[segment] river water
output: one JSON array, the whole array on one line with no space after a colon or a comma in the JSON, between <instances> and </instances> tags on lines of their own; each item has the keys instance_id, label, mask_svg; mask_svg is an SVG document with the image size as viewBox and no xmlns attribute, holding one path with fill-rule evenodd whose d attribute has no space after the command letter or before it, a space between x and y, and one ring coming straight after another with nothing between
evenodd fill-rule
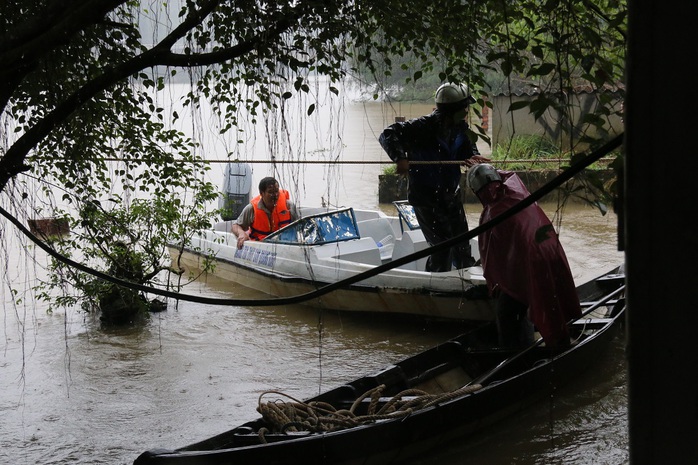
<instances>
[{"instance_id":1,"label":"river water","mask_svg":"<svg viewBox=\"0 0 698 465\"><path fill-rule=\"evenodd\" d=\"M3 238L7 260L0 297L5 306L0 325L0 464L129 464L146 448L176 448L221 432L256 416L257 397L266 390L279 390L297 398L305 398L437 344L463 329L456 326L410 322L363 315L337 314L299 305L278 307L232 307L170 302L168 311L156 314L143 326L114 329L101 328L98 320L73 308L51 314L27 292L47 261L40 250L24 245L7 232ZM623 340L618 340L596 367L550 399L420 463L459 464L623 464L628 462L627 395ZM376 143L378 132L398 114L409 117L429 111L422 106L391 108L378 104L343 107L340 159L366 161L332 168L319 164L281 165L273 172L268 165L254 164L255 182L267 174L275 174L296 193L297 201L306 204L328 203L391 210L392 206L377 204L377 178L382 166L373 162L384 157ZM623 255L616 250L616 217L612 213L605 216L588 207L576 203L564 208L560 233L577 285L623 262ZM225 297L263 296L210 277L187 288L186 293ZM468 204L466 208L471 225L477 225L480 206ZM211 175L214 182L222 180L222 165L215 165ZM308 143L307 153L316 153L324 141ZM553 217L557 207L548 203L543 207ZM223 158L214 147L209 158ZM13 291L22 302L12 304ZM258 153L248 159L263 159Z\"/></svg>"}]
</instances>

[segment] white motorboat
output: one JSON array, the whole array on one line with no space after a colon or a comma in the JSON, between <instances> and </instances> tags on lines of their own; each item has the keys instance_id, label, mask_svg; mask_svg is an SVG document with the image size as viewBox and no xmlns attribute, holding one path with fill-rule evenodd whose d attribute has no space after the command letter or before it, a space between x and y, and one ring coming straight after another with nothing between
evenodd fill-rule
<instances>
[{"instance_id":1,"label":"white motorboat","mask_svg":"<svg viewBox=\"0 0 698 465\"><path fill-rule=\"evenodd\" d=\"M260 241L246 241L242 249L237 249L237 238L231 231L232 220L218 223L211 229L195 234L191 242L183 247L171 245L170 256L183 267L203 269L204 259L215 259L214 274L218 277L262 292L274 297L290 297L309 293L329 284L336 283L425 249L428 245L416 221L412 207L404 202L394 202L399 214L390 216L379 210L302 208L300 219ZM488 297L482 270L480 266L435 273L425 271L426 256L304 302L308 305L331 310L413 315L438 320L494 320L493 300ZM472 251L478 259L476 240L472 240Z\"/></svg>"}]
</instances>

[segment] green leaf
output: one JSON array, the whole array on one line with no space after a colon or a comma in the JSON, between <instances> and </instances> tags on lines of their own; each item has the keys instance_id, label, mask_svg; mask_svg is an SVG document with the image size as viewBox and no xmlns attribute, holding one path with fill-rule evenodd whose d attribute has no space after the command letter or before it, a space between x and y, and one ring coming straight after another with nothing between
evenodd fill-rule
<instances>
[{"instance_id":1,"label":"green leaf","mask_svg":"<svg viewBox=\"0 0 698 465\"><path fill-rule=\"evenodd\" d=\"M555 64L549 63L544 63L540 65L532 67L529 71L528 76L545 76L553 72L556 68Z\"/></svg>"},{"instance_id":2,"label":"green leaf","mask_svg":"<svg viewBox=\"0 0 698 465\"><path fill-rule=\"evenodd\" d=\"M520 100L522 101L518 101L511 103L507 111L509 112L513 112L520 109L529 107L531 104L531 102L526 100Z\"/></svg>"}]
</instances>

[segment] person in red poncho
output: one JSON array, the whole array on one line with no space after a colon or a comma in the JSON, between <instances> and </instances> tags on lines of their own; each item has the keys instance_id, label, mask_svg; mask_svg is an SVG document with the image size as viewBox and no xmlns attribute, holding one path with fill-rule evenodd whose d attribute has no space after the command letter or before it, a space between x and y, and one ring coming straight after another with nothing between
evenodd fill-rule
<instances>
[{"instance_id":1,"label":"person in red poncho","mask_svg":"<svg viewBox=\"0 0 698 465\"><path fill-rule=\"evenodd\" d=\"M533 340L533 330L531 322L540 333L546 345L552 347L570 344L570 339L567 322L581 317L581 309L577 292L566 255L552 224L538 204L534 203L512 217L479 235L479 248L485 277L492 295L497 297L497 322L501 346L520 346L530 344ZM530 194L516 173L497 170L489 164L480 164L468 170L468 184L484 206L480 219L481 225L503 213Z\"/></svg>"}]
</instances>

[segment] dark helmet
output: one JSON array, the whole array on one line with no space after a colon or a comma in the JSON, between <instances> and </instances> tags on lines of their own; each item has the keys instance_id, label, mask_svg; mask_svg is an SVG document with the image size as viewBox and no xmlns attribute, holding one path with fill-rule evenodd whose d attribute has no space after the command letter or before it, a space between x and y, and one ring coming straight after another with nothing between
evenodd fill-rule
<instances>
[{"instance_id":1,"label":"dark helmet","mask_svg":"<svg viewBox=\"0 0 698 465\"><path fill-rule=\"evenodd\" d=\"M503 181L500 175L492 165L488 164L478 164L468 170L467 177L467 184L475 194L486 185L494 181Z\"/></svg>"}]
</instances>

